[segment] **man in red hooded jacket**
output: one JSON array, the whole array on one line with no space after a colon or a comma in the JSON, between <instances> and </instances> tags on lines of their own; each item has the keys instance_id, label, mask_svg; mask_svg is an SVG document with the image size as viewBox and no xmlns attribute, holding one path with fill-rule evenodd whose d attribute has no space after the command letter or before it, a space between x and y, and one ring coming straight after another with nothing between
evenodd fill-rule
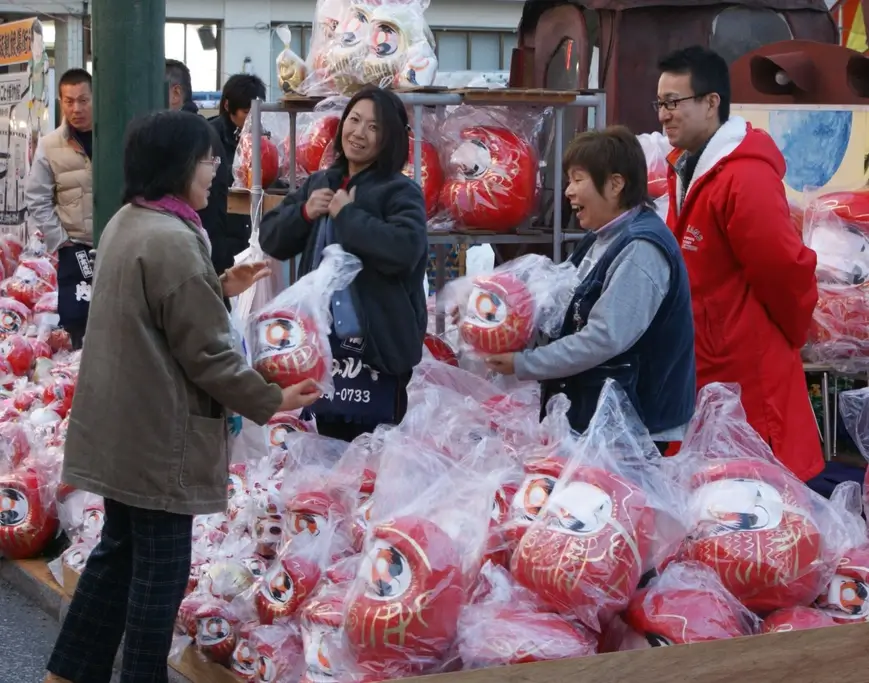
<instances>
[{"instance_id":1,"label":"man in red hooded jacket","mask_svg":"<svg viewBox=\"0 0 869 683\"><path fill-rule=\"evenodd\" d=\"M669 208L667 222L681 245L690 280L694 315L698 389L712 382L738 383L749 423L770 446L775 456L805 482L820 473L824 466L814 415L810 404L799 350L806 341L817 297L816 254L803 245L791 222L783 181L785 160L770 136L738 117L730 117L730 84L727 63L717 53L701 47L691 47L670 54L658 63L661 73L655 105L668 140L675 149L668 157Z\"/></svg>"}]
</instances>

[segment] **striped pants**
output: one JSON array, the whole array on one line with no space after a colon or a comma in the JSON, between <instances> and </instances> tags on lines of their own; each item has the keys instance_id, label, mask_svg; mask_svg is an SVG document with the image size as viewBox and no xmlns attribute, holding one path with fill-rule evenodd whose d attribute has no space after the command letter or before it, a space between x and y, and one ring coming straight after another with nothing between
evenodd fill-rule
<instances>
[{"instance_id":1,"label":"striped pants","mask_svg":"<svg viewBox=\"0 0 869 683\"><path fill-rule=\"evenodd\" d=\"M168 683L167 660L171 646L175 618L186 589L190 569L192 516L136 508L105 499L105 522L100 542L91 555L81 576L47 668L49 672L75 683L111 683L114 659L125 633L121 683Z\"/></svg>"}]
</instances>

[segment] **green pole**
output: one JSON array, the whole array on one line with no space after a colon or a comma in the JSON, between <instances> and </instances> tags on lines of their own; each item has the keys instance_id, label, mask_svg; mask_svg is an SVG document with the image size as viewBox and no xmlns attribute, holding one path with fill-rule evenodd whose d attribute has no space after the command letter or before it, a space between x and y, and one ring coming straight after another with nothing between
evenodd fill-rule
<instances>
[{"instance_id":1,"label":"green pole","mask_svg":"<svg viewBox=\"0 0 869 683\"><path fill-rule=\"evenodd\" d=\"M123 190L123 141L127 124L138 115L166 108L164 27L165 23L165 0L93 0L92 7L94 103L94 148L93 171L94 197L94 241L96 246L106 224L120 207Z\"/></svg>"}]
</instances>

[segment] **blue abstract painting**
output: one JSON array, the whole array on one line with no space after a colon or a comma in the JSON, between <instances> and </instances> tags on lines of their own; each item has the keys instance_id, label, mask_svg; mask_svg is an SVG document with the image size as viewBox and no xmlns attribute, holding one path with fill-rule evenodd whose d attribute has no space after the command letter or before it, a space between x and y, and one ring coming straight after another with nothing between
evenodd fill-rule
<instances>
[{"instance_id":1,"label":"blue abstract painting","mask_svg":"<svg viewBox=\"0 0 869 683\"><path fill-rule=\"evenodd\" d=\"M841 165L850 141L853 117L851 111L844 110L822 111L777 110L769 112L769 132L784 156L787 166L785 181L791 189L801 192L809 188L819 188L828 184Z\"/></svg>"}]
</instances>

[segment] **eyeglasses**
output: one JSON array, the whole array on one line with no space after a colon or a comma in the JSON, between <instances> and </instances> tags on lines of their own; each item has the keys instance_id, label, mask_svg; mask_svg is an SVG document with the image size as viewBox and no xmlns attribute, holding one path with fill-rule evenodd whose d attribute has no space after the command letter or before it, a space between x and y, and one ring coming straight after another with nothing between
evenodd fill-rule
<instances>
[{"instance_id":1,"label":"eyeglasses","mask_svg":"<svg viewBox=\"0 0 869 683\"><path fill-rule=\"evenodd\" d=\"M679 98L664 100L657 100L652 102L651 105L656 114L662 108L668 111L672 111L675 110L680 102L691 100L696 100L706 96L711 93L703 93Z\"/></svg>"},{"instance_id":2,"label":"eyeglasses","mask_svg":"<svg viewBox=\"0 0 869 683\"><path fill-rule=\"evenodd\" d=\"M209 165L212 167L212 172L215 176L221 163L221 157L211 157L213 158L201 160L199 163Z\"/></svg>"}]
</instances>

